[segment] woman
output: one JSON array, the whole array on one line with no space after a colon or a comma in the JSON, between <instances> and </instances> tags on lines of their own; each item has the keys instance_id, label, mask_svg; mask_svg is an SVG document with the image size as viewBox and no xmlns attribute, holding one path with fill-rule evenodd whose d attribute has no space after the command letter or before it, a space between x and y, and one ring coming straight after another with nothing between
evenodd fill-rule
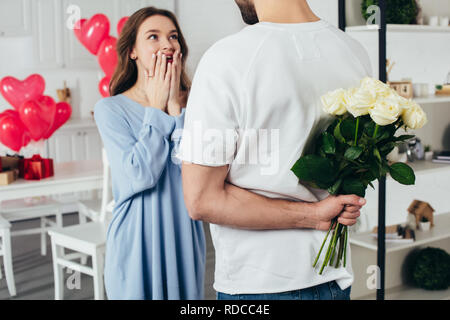
<instances>
[{"instance_id":1,"label":"woman","mask_svg":"<svg viewBox=\"0 0 450 320\"><path fill-rule=\"evenodd\" d=\"M100 100L95 107L95 117L111 166L114 196L116 203L112 220L108 228L105 265L105 286L109 299L203 299L203 284L205 261L205 241L202 222L190 220L183 198L180 163L172 155L178 146L181 136L174 131L182 128L184 123L184 108L190 83L184 69L188 49L175 16L169 11L148 7L135 12L125 24L117 44L119 61L110 85L111 97Z\"/></svg>"}]
</instances>

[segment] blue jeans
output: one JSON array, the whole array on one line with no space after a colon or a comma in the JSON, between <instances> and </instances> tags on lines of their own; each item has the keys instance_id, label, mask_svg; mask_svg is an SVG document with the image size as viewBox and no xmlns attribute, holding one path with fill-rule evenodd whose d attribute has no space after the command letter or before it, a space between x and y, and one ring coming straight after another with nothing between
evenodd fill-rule
<instances>
[{"instance_id":1,"label":"blue jeans","mask_svg":"<svg viewBox=\"0 0 450 320\"><path fill-rule=\"evenodd\" d=\"M344 290L340 289L335 280L330 282L324 283L316 286L298 290L278 293L256 294L239 294L233 295L217 292L217 300L350 300L351 286Z\"/></svg>"}]
</instances>

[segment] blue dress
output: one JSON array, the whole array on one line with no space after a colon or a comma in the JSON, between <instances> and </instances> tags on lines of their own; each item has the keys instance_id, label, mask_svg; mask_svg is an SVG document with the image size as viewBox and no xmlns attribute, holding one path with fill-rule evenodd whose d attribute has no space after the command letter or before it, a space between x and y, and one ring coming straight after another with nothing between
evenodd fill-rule
<instances>
[{"instance_id":1,"label":"blue dress","mask_svg":"<svg viewBox=\"0 0 450 320\"><path fill-rule=\"evenodd\" d=\"M116 202L111 223L108 227L104 275L106 292L109 299L148 299L159 300L164 299L177 300L204 299L205 241L202 222L191 220L185 206L182 188L181 163L175 156L181 137L180 133L184 124L184 108L180 116L174 117L156 108L145 108L124 95L118 95L100 100L95 106L94 115L111 167L113 195Z\"/></svg>"}]
</instances>

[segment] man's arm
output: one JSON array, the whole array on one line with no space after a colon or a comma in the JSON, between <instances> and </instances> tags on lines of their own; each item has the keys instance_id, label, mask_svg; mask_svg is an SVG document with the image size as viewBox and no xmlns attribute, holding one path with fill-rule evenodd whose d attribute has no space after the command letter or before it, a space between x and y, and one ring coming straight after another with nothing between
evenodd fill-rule
<instances>
[{"instance_id":1,"label":"man's arm","mask_svg":"<svg viewBox=\"0 0 450 320\"><path fill-rule=\"evenodd\" d=\"M182 167L183 188L186 206L192 219L205 221L211 223L245 229L283 229L306 228L324 230L329 228L331 219L340 214L339 222L346 225L353 225L359 215L359 210L362 205L358 196L352 195L336 197L332 196L320 202L310 203L268 198L235 186L226 182L228 171L228 166L212 167L193 164L183 162Z\"/></svg>"}]
</instances>

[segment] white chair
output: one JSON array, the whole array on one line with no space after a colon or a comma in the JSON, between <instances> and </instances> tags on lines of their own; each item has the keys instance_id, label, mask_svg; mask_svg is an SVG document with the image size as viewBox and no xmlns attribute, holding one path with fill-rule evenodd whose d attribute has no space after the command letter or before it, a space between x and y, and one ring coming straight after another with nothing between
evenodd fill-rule
<instances>
[{"instance_id":1,"label":"white chair","mask_svg":"<svg viewBox=\"0 0 450 320\"><path fill-rule=\"evenodd\" d=\"M10 230L11 224L5 219L0 215L0 256L3 256L3 260L8 290L11 296L16 296L16 291L13 270L12 260L11 243L11 239ZM0 267L0 279L2 279L2 273Z\"/></svg>"},{"instance_id":2,"label":"white chair","mask_svg":"<svg viewBox=\"0 0 450 320\"><path fill-rule=\"evenodd\" d=\"M100 300L104 299L104 286L103 281L104 259L107 229L112 216L112 210L114 203L111 199L109 164L107 160L105 150L103 150L103 184L102 199L97 204L94 202L80 202L80 208L87 211L92 218L93 222L86 222L63 228L55 228L48 231L51 238L55 287L55 299L59 300L63 299L64 293L64 280L63 271L64 267L92 276L94 283L94 300ZM92 266L85 266L85 260L86 256L92 257ZM77 252L65 254L65 248ZM81 263L74 261L81 258ZM96 207L100 207L99 211Z\"/></svg>"},{"instance_id":3,"label":"white chair","mask_svg":"<svg viewBox=\"0 0 450 320\"><path fill-rule=\"evenodd\" d=\"M32 219L40 219L40 226L41 227L17 231L11 231L11 236L18 236L36 234L41 234L41 255L45 256L47 253L47 232L50 227L56 227L54 226L63 227L62 218L61 205L59 202L47 197L43 197L34 203L30 200L22 199L2 201L0 204L0 213L6 221L13 222L22 221ZM50 218L51 216L55 216L55 222Z\"/></svg>"}]
</instances>

